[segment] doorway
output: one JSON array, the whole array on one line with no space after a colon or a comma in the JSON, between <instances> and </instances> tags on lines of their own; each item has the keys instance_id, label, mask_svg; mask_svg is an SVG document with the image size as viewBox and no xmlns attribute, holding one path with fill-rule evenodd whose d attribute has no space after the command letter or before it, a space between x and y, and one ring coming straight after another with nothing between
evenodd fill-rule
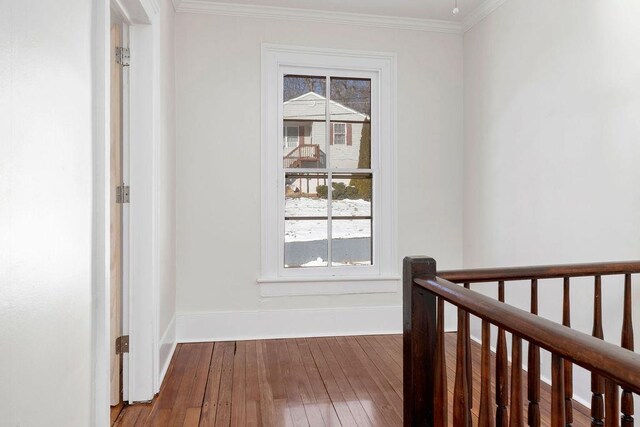
<instances>
[{"instance_id":1,"label":"doorway","mask_svg":"<svg viewBox=\"0 0 640 427\"><path fill-rule=\"evenodd\" d=\"M110 415L116 415L124 404L150 401L159 389L160 367L158 344L158 254L155 246L157 233L158 151L160 134L157 130L160 111L158 105L159 96L160 10L155 0L111 0L96 10L96 37L94 61L95 107L95 154L94 159L96 186L95 215L95 303L93 311L94 335L94 423L99 426L106 426ZM117 51L116 47L129 47L132 55ZM131 188L130 203L126 203L129 184ZM118 197L124 197L123 203L117 203ZM127 335L130 343L127 349Z\"/></svg>"},{"instance_id":2,"label":"doorway","mask_svg":"<svg viewBox=\"0 0 640 427\"><path fill-rule=\"evenodd\" d=\"M127 236L128 212L126 208L129 196L129 188L126 184L128 177L126 163L128 156L127 143L128 95L128 68L129 64L128 27L122 18L112 11L110 34L110 136L109 208L110 212L110 267L109 326L110 334L109 356L110 364L110 382L109 387L111 424L113 425L125 405L126 366L129 341L126 325L126 283Z\"/></svg>"}]
</instances>

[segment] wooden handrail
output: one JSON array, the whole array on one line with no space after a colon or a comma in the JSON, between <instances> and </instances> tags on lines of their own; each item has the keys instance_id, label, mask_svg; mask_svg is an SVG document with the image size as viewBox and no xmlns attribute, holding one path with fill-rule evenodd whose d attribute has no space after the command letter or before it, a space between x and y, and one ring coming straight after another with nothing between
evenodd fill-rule
<instances>
[{"instance_id":1,"label":"wooden handrail","mask_svg":"<svg viewBox=\"0 0 640 427\"><path fill-rule=\"evenodd\" d=\"M454 305L483 319L582 367L599 374L623 386L626 390L640 394L640 355L612 344L537 316L462 287L442 278L433 276L413 278L416 285ZM605 269L600 269L598 274L604 274ZM586 269L582 273L574 272L579 275L585 275ZM547 277L541 272L539 277ZM629 272L626 268L623 273Z\"/></svg>"},{"instance_id":2,"label":"wooden handrail","mask_svg":"<svg viewBox=\"0 0 640 427\"><path fill-rule=\"evenodd\" d=\"M600 276L626 274L636 274L640 273L640 261L628 261L626 262L597 263L538 266L457 270L440 271L436 274L442 278L455 283L474 283L539 279L561 278L568 277Z\"/></svg>"}]
</instances>

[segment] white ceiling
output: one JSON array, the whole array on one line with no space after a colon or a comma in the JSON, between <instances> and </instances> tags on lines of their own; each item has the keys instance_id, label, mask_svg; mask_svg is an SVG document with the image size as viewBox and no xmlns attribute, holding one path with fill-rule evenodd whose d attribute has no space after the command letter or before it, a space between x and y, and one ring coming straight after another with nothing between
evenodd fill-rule
<instances>
[{"instance_id":1,"label":"white ceiling","mask_svg":"<svg viewBox=\"0 0 640 427\"><path fill-rule=\"evenodd\" d=\"M455 16L452 12L455 0L225 0L206 0L216 3L238 4L245 5L280 7L307 10L315 10L365 14L406 18L428 19L452 21L460 21L470 12L480 5L485 0L457 0L461 12Z\"/></svg>"}]
</instances>

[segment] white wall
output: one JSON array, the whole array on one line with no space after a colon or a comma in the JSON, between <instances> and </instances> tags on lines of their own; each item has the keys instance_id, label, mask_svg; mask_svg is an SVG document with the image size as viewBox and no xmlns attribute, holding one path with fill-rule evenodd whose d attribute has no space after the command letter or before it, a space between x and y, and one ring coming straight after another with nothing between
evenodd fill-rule
<instances>
[{"instance_id":1,"label":"white wall","mask_svg":"<svg viewBox=\"0 0 640 427\"><path fill-rule=\"evenodd\" d=\"M637 23L640 16L640 3L631 1L565 0L508 0L504 5L465 34L464 41L464 266L479 267L638 259L640 252L640 142L640 33ZM621 319L622 278L604 283L605 338L619 344ZM577 281L572 290L572 324L576 329L591 333L593 281ZM543 315L557 321L561 319L561 297L557 283L540 284L540 304ZM528 286L514 284L506 288L507 302L528 310L529 299ZM580 397L588 399L588 377L582 373L575 378ZM640 292L636 285L633 306L638 307ZM496 286L476 286L494 295ZM640 320L640 314L636 309L635 324Z\"/></svg>"},{"instance_id":2,"label":"white wall","mask_svg":"<svg viewBox=\"0 0 640 427\"><path fill-rule=\"evenodd\" d=\"M49 425L90 426L92 390L91 340L92 254L92 72L91 67L92 3L85 0L66 0L62 6L60 2L0 2L0 181L0 343L0 426L30 426Z\"/></svg>"},{"instance_id":3,"label":"white wall","mask_svg":"<svg viewBox=\"0 0 640 427\"><path fill-rule=\"evenodd\" d=\"M178 13L176 17L177 133L177 234L178 332L180 340L180 318L198 313L234 312L224 316L201 317L234 320L234 313L262 310L276 310L285 317L294 308L302 319L311 311L321 319L331 320L335 308L351 314L358 307L395 307L391 323L397 332L401 327L401 293L328 296L261 298L256 280L260 273L260 109L261 43L270 43L377 51L396 52L398 60L398 189L399 254L429 254L437 257L441 267L461 266L462 242L462 40L459 35L305 22ZM204 338L218 337L228 326L221 319ZM271 335L280 334L274 322ZM321 327L307 333L321 333Z\"/></svg>"},{"instance_id":4,"label":"white wall","mask_svg":"<svg viewBox=\"0 0 640 427\"><path fill-rule=\"evenodd\" d=\"M175 50L174 23L175 13L171 0L160 0L160 109L161 125L159 159L159 192L158 196L159 264L159 325L158 329L159 355L159 376L163 376L175 344L176 280L176 239L175 235L176 207L176 146L175 87Z\"/></svg>"}]
</instances>

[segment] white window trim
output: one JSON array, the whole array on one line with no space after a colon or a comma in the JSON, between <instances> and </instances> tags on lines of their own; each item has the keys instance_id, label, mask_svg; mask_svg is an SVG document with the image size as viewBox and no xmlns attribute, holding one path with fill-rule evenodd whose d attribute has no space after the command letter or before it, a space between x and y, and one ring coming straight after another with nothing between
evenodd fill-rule
<instances>
[{"instance_id":1,"label":"white window trim","mask_svg":"<svg viewBox=\"0 0 640 427\"><path fill-rule=\"evenodd\" d=\"M396 100L396 55L391 53L352 51L262 44L262 234L261 257L262 265L261 276L258 280L262 296L333 294L357 293L397 292L400 278L398 272L397 243ZM347 75L351 77L372 77L372 96L379 106L376 112L372 111L372 143L377 137L377 150L372 150L372 164L377 170L374 180L374 244L373 251L374 265L370 267L325 268L283 269L284 224L280 224L284 214L284 207L277 203L283 193L279 164L281 160L282 123L279 119L282 113L282 100L282 75L302 67L322 70L324 75Z\"/></svg>"}]
</instances>

